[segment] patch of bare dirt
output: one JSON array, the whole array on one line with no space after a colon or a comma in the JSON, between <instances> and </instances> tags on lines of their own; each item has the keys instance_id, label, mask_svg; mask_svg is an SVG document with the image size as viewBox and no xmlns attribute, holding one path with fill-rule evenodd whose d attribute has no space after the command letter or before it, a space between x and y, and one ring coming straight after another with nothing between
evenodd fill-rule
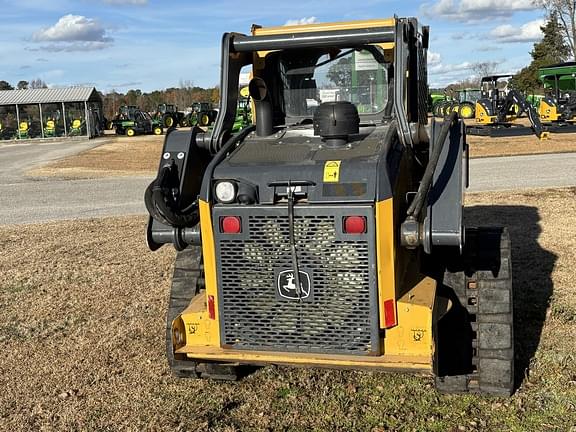
<instances>
[{"instance_id":1,"label":"patch of bare dirt","mask_svg":"<svg viewBox=\"0 0 576 432\"><path fill-rule=\"evenodd\" d=\"M470 151L470 157L475 158L484 157L505 156L539 154L550 153L576 152L576 134L550 134L548 139L542 140L538 139L535 135L531 135L516 137L501 137L495 138L467 135L467 141Z\"/></svg>"},{"instance_id":2,"label":"patch of bare dirt","mask_svg":"<svg viewBox=\"0 0 576 432\"><path fill-rule=\"evenodd\" d=\"M73 179L139 175L152 175L157 171L165 136L143 135L134 137L116 136L111 136L108 143L52 163L28 171L27 175L35 177L56 177Z\"/></svg>"}]
</instances>

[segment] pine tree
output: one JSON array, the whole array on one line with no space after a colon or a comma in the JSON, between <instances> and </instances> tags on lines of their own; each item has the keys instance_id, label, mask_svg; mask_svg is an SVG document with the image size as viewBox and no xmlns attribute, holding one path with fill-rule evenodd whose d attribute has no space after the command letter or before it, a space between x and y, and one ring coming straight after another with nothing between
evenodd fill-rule
<instances>
[{"instance_id":1,"label":"pine tree","mask_svg":"<svg viewBox=\"0 0 576 432\"><path fill-rule=\"evenodd\" d=\"M531 93L542 88L542 84L538 81L538 69L542 67L563 62L567 60L570 56L570 49L564 40L558 20L555 14L551 14L547 22L541 29L543 33L543 37L541 41L534 44L533 50L531 51L532 61L530 65L524 68L514 76L512 84L521 91Z\"/></svg>"}]
</instances>

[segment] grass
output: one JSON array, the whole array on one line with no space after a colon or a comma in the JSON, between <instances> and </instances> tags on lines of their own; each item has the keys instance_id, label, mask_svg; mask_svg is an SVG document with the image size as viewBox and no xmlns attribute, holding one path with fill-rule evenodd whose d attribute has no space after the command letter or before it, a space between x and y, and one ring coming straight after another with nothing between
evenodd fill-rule
<instances>
[{"instance_id":1,"label":"grass","mask_svg":"<svg viewBox=\"0 0 576 432\"><path fill-rule=\"evenodd\" d=\"M56 430L297 431L307 430L330 431L568 431L576 426L575 296L576 228L576 189L469 195L467 199L466 217L469 224L508 224L512 235L519 389L511 398L437 394L430 377L401 374L277 367L265 367L237 383L174 379L166 368L164 353L164 318L174 251L167 247L151 254L142 242L145 217L126 217L33 225L0 227L0 287L10 287L13 281L25 283L27 288L0 290L0 431Z\"/></svg>"}]
</instances>

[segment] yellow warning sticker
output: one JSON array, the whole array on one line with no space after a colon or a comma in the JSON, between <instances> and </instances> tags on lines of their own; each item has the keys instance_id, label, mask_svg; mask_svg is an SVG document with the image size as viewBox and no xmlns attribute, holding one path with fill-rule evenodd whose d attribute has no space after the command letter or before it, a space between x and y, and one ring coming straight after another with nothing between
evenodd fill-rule
<instances>
[{"instance_id":1,"label":"yellow warning sticker","mask_svg":"<svg viewBox=\"0 0 576 432\"><path fill-rule=\"evenodd\" d=\"M341 161L326 161L324 167L323 182L339 182L339 176Z\"/></svg>"}]
</instances>

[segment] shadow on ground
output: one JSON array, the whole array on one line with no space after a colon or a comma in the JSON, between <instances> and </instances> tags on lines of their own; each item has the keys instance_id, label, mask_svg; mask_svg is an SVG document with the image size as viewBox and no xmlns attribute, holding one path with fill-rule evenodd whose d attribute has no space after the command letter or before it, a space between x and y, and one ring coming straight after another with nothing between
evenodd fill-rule
<instances>
[{"instance_id":1,"label":"shadow on ground","mask_svg":"<svg viewBox=\"0 0 576 432\"><path fill-rule=\"evenodd\" d=\"M536 207L500 205L488 206L480 205L464 208L464 220L465 226L491 226L498 225L507 226L510 234L512 250L512 264L514 307L515 367L515 383L517 389L529 371L530 362L537 350L553 290L552 273L558 255L542 248L537 241L542 231L540 224L540 216Z\"/></svg>"}]
</instances>

